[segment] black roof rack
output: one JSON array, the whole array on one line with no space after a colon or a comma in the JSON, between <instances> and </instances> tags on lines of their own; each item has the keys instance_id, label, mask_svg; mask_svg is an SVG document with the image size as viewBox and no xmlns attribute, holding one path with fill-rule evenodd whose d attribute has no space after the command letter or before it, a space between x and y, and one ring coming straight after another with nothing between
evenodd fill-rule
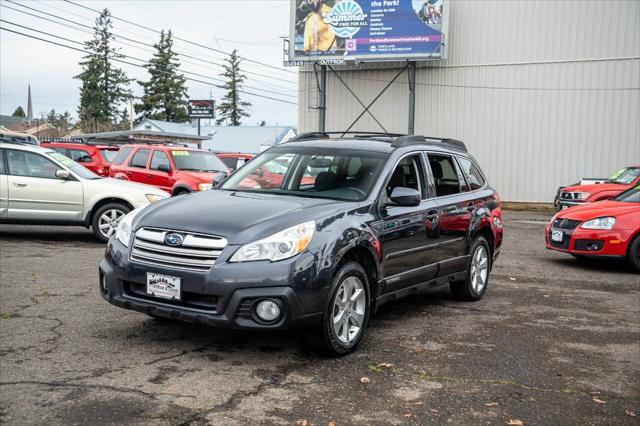
<instances>
[{"instance_id":1,"label":"black roof rack","mask_svg":"<svg viewBox=\"0 0 640 426\"><path fill-rule=\"evenodd\" d=\"M462 151L467 152L467 148L464 142L455 139L445 138L428 137L415 135L409 136L402 136L395 139L392 143L392 147L398 148L401 147L418 144L423 144L431 142L439 143L444 144Z\"/></svg>"},{"instance_id":2,"label":"black roof rack","mask_svg":"<svg viewBox=\"0 0 640 426\"><path fill-rule=\"evenodd\" d=\"M374 132L342 131L331 131L327 132L313 132L303 133L289 140L290 142L314 139L327 139L338 134L339 137L348 136L358 138L389 138L391 139L403 136L403 134L392 133Z\"/></svg>"},{"instance_id":3,"label":"black roof rack","mask_svg":"<svg viewBox=\"0 0 640 426\"><path fill-rule=\"evenodd\" d=\"M392 133L344 131L332 131L330 132L312 132L300 134L287 142L293 142L317 139L328 139L335 135L342 137L346 135L357 138L365 138L381 140L391 142L391 147L398 148L413 145L429 143L442 144L447 145L452 148L467 152L467 148L464 142L455 139L431 137L418 135L407 135Z\"/></svg>"}]
</instances>

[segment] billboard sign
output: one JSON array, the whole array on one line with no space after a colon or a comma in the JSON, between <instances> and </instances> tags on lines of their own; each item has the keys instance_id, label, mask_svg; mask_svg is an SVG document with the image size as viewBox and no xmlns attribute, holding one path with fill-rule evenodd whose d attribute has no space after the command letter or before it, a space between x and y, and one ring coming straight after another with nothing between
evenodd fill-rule
<instances>
[{"instance_id":1,"label":"billboard sign","mask_svg":"<svg viewBox=\"0 0 640 426\"><path fill-rule=\"evenodd\" d=\"M292 0L290 56L291 61L325 62L336 61L367 61L444 59L443 37L446 32L446 16L442 0Z\"/></svg>"},{"instance_id":2,"label":"billboard sign","mask_svg":"<svg viewBox=\"0 0 640 426\"><path fill-rule=\"evenodd\" d=\"M215 118L215 105L214 100L188 100L188 114L190 118Z\"/></svg>"}]
</instances>

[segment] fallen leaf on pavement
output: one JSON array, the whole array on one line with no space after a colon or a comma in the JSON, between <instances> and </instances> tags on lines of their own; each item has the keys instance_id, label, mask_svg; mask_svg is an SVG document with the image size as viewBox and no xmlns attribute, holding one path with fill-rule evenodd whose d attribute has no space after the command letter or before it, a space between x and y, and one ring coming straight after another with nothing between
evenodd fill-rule
<instances>
[{"instance_id":1,"label":"fallen leaf on pavement","mask_svg":"<svg viewBox=\"0 0 640 426\"><path fill-rule=\"evenodd\" d=\"M365 376L361 378L360 381L363 384L368 384L370 381L371 380L367 377Z\"/></svg>"},{"instance_id":2,"label":"fallen leaf on pavement","mask_svg":"<svg viewBox=\"0 0 640 426\"><path fill-rule=\"evenodd\" d=\"M428 411L432 413L437 414L439 411L435 409L429 409Z\"/></svg>"},{"instance_id":3,"label":"fallen leaf on pavement","mask_svg":"<svg viewBox=\"0 0 640 426\"><path fill-rule=\"evenodd\" d=\"M330 420L327 424L327 426L336 426L336 422L332 420Z\"/></svg>"},{"instance_id":4,"label":"fallen leaf on pavement","mask_svg":"<svg viewBox=\"0 0 640 426\"><path fill-rule=\"evenodd\" d=\"M393 368L395 365L391 363L381 363L376 366L379 368Z\"/></svg>"},{"instance_id":5,"label":"fallen leaf on pavement","mask_svg":"<svg viewBox=\"0 0 640 426\"><path fill-rule=\"evenodd\" d=\"M607 403L603 400L599 399L599 398L594 396L592 399L594 402L601 404L605 404Z\"/></svg>"},{"instance_id":6,"label":"fallen leaf on pavement","mask_svg":"<svg viewBox=\"0 0 640 426\"><path fill-rule=\"evenodd\" d=\"M298 426L309 426L310 424L306 419L302 419L295 422L295 425Z\"/></svg>"},{"instance_id":7,"label":"fallen leaf on pavement","mask_svg":"<svg viewBox=\"0 0 640 426\"><path fill-rule=\"evenodd\" d=\"M485 403L485 406L489 407L493 407L498 406L498 403L496 402L488 402L490 403Z\"/></svg>"},{"instance_id":8,"label":"fallen leaf on pavement","mask_svg":"<svg viewBox=\"0 0 640 426\"><path fill-rule=\"evenodd\" d=\"M408 418L414 417L413 416L413 414L411 413L407 413L403 415L403 417Z\"/></svg>"},{"instance_id":9,"label":"fallen leaf on pavement","mask_svg":"<svg viewBox=\"0 0 640 426\"><path fill-rule=\"evenodd\" d=\"M512 281L516 281L516 278L512 277L510 277L509 280Z\"/></svg>"},{"instance_id":10,"label":"fallen leaf on pavement","mask_svg":"<svg viewBox=\"0 0 640 426\"><path fill-rule=\"evenodd\" d=\"M423 348L419 348L415 349L415 351L416 353L420 353L425 352L425 349Z\"/></svg>"},{"instance_id":11,"label":"fallen leaf on pavement","mask_svg":"<svg viewBox=\"0 0 640 426\"><path fill-rule=\"evenodd\" d=\"M525 425L524 421L517 419L510 419L507 424L507 425L512 426L523 426Z\"/></svg>"},{"instance_id":12,"label":"fallen leaf on pavement","mask_svg":"<svg viewBox=\"0 0 640 426\"><path fill-rule=\"evenodd\" d=\"M625 409L625 415L633 417L636 417L636 413L632 411L627 409L626 411Z\"/></svg>"}]
</instances>

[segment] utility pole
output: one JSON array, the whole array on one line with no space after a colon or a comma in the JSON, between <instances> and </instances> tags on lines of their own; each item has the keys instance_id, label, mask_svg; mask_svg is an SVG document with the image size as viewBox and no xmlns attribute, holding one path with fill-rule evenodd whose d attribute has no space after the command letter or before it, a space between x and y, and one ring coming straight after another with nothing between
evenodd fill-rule
<instances>
[{"instance_id":1,"label":"utility pole","mask_svg":"<svg viewBox=\"0 0 640 426\"><path fill-rule=\"evenodd\" d=\"M326 88L327 72L327 68L326 64L321 66L319 89L319 104L318 108L319 112L318 132L326 132Z\"/></svg>"}]
</instances>

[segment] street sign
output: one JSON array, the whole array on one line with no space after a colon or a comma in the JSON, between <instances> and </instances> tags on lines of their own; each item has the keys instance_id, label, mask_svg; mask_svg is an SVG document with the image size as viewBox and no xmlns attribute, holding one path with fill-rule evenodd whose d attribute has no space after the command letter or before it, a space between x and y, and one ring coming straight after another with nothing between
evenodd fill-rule
<instances>
[{"instance_id":1,"label":"street sign","mask_svg":"<svg viewBox=\"0 0 640 426\"><path fill-rule=\"evenodd\" d=\"M215 118L215 105L214 100L188 100L188 114L190 118Z\"/></svg>"}]
</instances>

